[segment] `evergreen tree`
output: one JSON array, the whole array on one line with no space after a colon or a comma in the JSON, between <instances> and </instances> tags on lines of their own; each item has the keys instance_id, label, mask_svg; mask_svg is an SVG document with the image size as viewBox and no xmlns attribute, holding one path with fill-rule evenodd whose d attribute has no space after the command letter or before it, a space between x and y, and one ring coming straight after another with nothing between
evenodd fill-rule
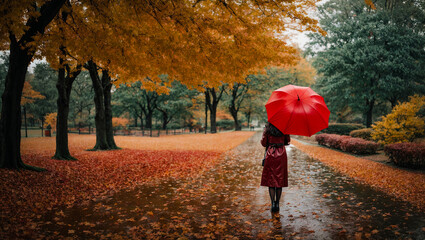
<instances>
[{"instance_id":1,"label":"evergreen tree","mask_svg":"<svg viewBox=\"0 0 425 240\"><path fill-rule=\"evenodd\" d=\"M318 51L314 52L315 60L314 64L321 76L318 81L317 86L320 92L330 104L331 111L335 112L348 106L354 111L363 114L365 125L369 127L372 123L374 107L379 103L388 102L393 106L399 101L405 100L409 96L415 93L424 91L424 75L422 70L425 62L425 38L415 29L406 27L403 23L396 21L392 10L385 7L385 1L377 2L372 8L364 4L364 1L331 0L320 7L320 23L328 33L325 37L314 33L310 51L314 45Z\"/></svg>"}]
</instances>

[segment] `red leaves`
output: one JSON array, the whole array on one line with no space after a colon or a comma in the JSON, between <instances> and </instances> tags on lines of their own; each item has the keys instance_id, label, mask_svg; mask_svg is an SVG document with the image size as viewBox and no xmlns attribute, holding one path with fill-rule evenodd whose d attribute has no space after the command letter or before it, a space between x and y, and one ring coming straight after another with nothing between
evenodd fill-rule
<instances>
[{"instance_id":1,"label":"red leaves","mask_svg":"<svg viewBox=\"0 0 425 240\"><path fill-rule=\"evenodd\" d=\"M120 147L129 146L140 149L151 149L147 150L128 149L109 151L84 151L94 145L95 136L82 136L70 135L70 147L73 155L79 161L61 161L50 159L54 152L54 138L44 138L24 139L22 146L22 158L25 163L46 168L48 172L16 171L0 169L0 222L4 223L7 218L7 229L11 238L10 232L17 233L19 228L29 227L30 220L58 205L65 205L70 206L77 202L86 202L115 192L124 188L131 188L138 185L166 178L176 179L189 176L196 176L211 168L216 164L221 153L238 145L254 133L228 133L212 135L191 135L154 138L128 137L116 137L117 142ZM58 216L64 213L58 212Z\"/></svg>"}]
</instances>

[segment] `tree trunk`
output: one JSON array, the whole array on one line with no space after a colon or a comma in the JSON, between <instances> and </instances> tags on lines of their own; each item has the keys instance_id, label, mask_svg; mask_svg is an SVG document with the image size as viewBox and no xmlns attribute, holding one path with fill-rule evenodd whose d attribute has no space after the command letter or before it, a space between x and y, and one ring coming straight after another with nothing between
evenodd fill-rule
<instances>
[{"instance_id":1,"label":"tree trunk","mask_svg":"<svg viewBox=\"0 0 425 240\"><path fill-rule=\"evenodd\" d=\"M238 113L246 93L248 89L248 86L244 84L235 83L232 89L231 102L230 101L229 111L234 119L235 131L241 131L241 127L238 118Z\"/></svg>"},{"instance_id":2,"label":"tree trunk","mask_svg":"<svg viewBox=\"0 0 425 240\"><path fill-rule=\"evenodd\" d=\"M27 169L41 171L45 169L25 165L22 161L20 151L20 141L21 115L20 102L28 66L35 53L36 46L30 47L28 43L33 43L35 36L44 34L45 28L53 19L57 14L66 0L60 0L54 1L53 0L44 3L39 10L39 16L33 16L28 19L26 24L27 28L21 38L17 40L15 35L9 31L10 46L9 66L5 81L5 88L2 97L2 106L0 124L0 168L23 169Z\"/></svg>"},{"instance_id":3,"label":"tree trunk","mask_svg":"<svg viewBox=\"0 0 425 240\"><path fill-rule=\"evenodd\" d=\"M44 117L41 117L41 135L43 138L44 134Z\"/></svg>"},{"instance_id":4,"label":"tree trunk","mask_svg":"<svg viewBox=\"0 0 425 240\"><path fill-rule=\"evenodd\" d=\"M216 117L217 105L213 104L212 103L212 107L210 109L210 131L211 133L215 133L217 132Z\"/></svg>"},{"instance_id":5,"label":"tree trunk","mask_svg":"<svg viewBox=\"0 0 425 240\"><path fill-rule=\"evenodd\" d=\"M68 144L68 123L69 107L71 91L73 83L81 71L81 66L77 66L77 68L73 71L68 70L67 73L64 67L59 69L58 80L56 87L58 91L57 107L58 107L57 121L56 144L56 150L55 155L51 158L61 160L76 160L76 158L72 157L69 151Z\"/></svg>"},{"instance_id":6,"label":"tree trunk","mask_svg":"<svg viewBox=\"0 0 425 240\"><path fill-rule=\"evenodd\" d=\"M246 113L247 121L249 129L251 130L251 112L250 111Z\"/></svg>"},{"instance_id":7,"label":"tree trunk","mask_svg":"<svg viewBox=\"0 0 425 240\"><path fill-rule=\"evenodd\" d=\"M104 99L104 92L101 79L99 77L96 64L91 60L87 64L90 75L93 83L94 93L95 93L94 100L96 112L95 116L96 134L96 144L92 150L108 150L109 146L107 141L106 132L105 110Z\"/></svg>"},{"instance_id":8,"label":"tree trunk","mask_svg":"<svg viewBox=\"0 0 425 240\"><path fill-rule=\"evenodd\" d=\"M24 85L26 72L32 56L28 56L28 50L22 50L18 43L12 41L10 48L10 60L8 72L5 81L5 88L2 97L2 108L0 124L0 168L20 169L21 168L26 169L31 167L24 164L22 161L20 153L20 144L21 136L20 132L21 126L21 109L20 102Z\"/></svg>"},{"instance_id":9,"label":"tree trunk","mask_svg":"<svg viewBox=\"0 0 425 240\"><path fill-rule=\"evenodd\" d=\"M24 116L25 131L25 137L28 138L28 133L27 124L26 109L25 105L23 106Z\"/></svg>"},{"instance_id":10,"label":"tree trunk","mask_svg":"<svg viewBox=\"0 0 425 240\"><path fill-rule=\"evenodd\" d=\"M110 149L120 149L116 144L114 140L114 136L112 120L112 116L111 95L111 90L112 86L111 79L107 70L103 70L102 73L102 81L104 98L105 116L106 137L109 148Z\"/></svg>"},{"instance_id":11,"label":"tree trunk","mask_svg":"<svg viewBox=\"0 0 425 240\"><path fill-rule=\"evenodd\" d=\"M208 120L208 104L210 101L209 93L206 90L205 93L205 127L204 131L205 129L205 134L207 134Z\"/></svg>"},{"instance_id":12,"label":"tree trunk","mask_svg":"<svg viewBox=\"0 0 425 240\"><path fill-rule=\"evenodd\" d=\"M238 109L235 105L235 100L234 95L231 100L231 103L229 107L229 111L231 114L233 118L234 122L235 131L239 131L241 130L240 125L238 119Z\"/></svg>"},{"instance_id":13,"label":"tree trunk","mask_svg":"<svg viewBox=\"0 0 425 240\"><path fill-rule=\"evenodd\" d=\"M143 132L144 129L143 118L144 117L140 116L140 128Z\"/></svg>"},{"instance_id":14,"label":"tree trunk","mask_svg":"<svg viewBox=\"0 0 425 240\"><path fill-rule=\"evenodd\" d=\"M375 100L373 98L372 100L368 100L367 103L368 108L365 115L366 115L366 127L369 128L371 127L372 123L373 112L374 104Z\"/></svg>"},{"instance_id":15,"label":"tree trunk","mask_svg":"<svg viewBox=\"0 0 425 240\"><path fill-rule=\"evenodd\" d=\"M146 128L151 129L152 129L152 125L153 111L149 111L149 109L146 115L146 122L145 124Z\"/></svg>"},{"instance_id":16,"label":"tree trunk","mask_svg":"<svg viewBox=\"0 0 425 240\"><path fill-rule=\"evenodd\" d=\"M229 107L229 110L233 118L234 122L235 131L241 131L241 127L239 123L238 116L238 112L235 108Z\"/></svg>"},{"instance_id":17,"label":"tree trunk","mask_svg":"<svg viewBox=\"0 0 425 240\"><path fill-rule=\"evenodd\" d=\"M164 112L166 111L162 112L162 129L165 130L166 130L168 122L168 116L166 112Z\"/></svg>"},{"instance_id":18,"label":"tree trunk","mask_svg":"<svg viewBox=\"0 0 425 240\"><path fill-rule=\"evenodd\" d=\"M220 90L218 97L215 90L215 88L206 88L206 92L205 92L207 96L206 97L206 101L210 111L210 119L211 133L217 133L216 118L217 107L220 100L224 91L224 87L222 86ZM209 97L209 94L211 94L211 97Z\"/></svg>"}]
</instances>

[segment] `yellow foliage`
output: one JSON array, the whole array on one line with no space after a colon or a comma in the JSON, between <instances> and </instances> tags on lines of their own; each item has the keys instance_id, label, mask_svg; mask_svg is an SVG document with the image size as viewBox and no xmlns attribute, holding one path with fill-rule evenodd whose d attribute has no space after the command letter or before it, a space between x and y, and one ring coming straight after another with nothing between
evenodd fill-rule
<instances>
[{"instance_id":1,"label":"yellow foliage","mask_svg":"<svg viewBox=\"0 0 425 240\"><path fill-rule=\"evenodd\" d=\"M122 118L114 117L116 118L112 118L112 124L114 128L115 130L115 128L119 128L126 129L128 125L129 121L127 118Z\"/></svg>"},{"instance_id":2,"label":"yellow foliage","mask_svg":"<svg viewBox=\"0 0 425 240\"><path fill-rule=\"evenodd\" d=\"M233 119L231 115L225 111L223 110L218 110L216 114L216 117L220 120L231 120Z\"/></svg>"},{"instance_id":3,"label":"yellow foliage","mask_svg":"<svg viewBox=\"0 0 425 240\"><path fill-rule=\"evenodd\" d=\"M371 9L376 10L376 7L372 1L373 0L364 0L367 6L368 5Z\"/></svg>"},{"instance_id":4,"label":"yellow foliage","mask_svg":"<svg viewBox=\"0 0 425 240\"><path fill-rule=\"evenodd\" d=\"M276 33L292 28L302 31L324 32L318 25L318 21L308 16L307 12L314 7L318 0L246 1L193 1L186 0L162 1L153 1L148 4L135 1L104 1L97 0L77 4L71 3L72 19L68 18L66 23L58 17L49 26L49 35L43 36L43 44L40 52L54 68L60 67L57 59L59 46L64 45L69 53L81 63L91 59L102 69L108 69L113 76L117 76L116 85L140 81L144 89L161 93L168 93L167 84L156 77L161 74L167 74L169 79L177 80L191 88L202 86L216 87L226 83L243 82L247 74L270 65L278 66L291 64L298 59L298 52ZM66 59L67 63L72 59Z\"/></svg>"},{"instance_id":5,"label":"yellow foliage","mask_svg":"<svg viewBox=\"0 0 425 240\"><path fill-rule=\"evenodd\" d=\"M45 116L44 128L49 128L49 126L52 130L56 130L57 117L57 113L55 111L54 113L50 113Z\"/></svg>"},{"instance_id":6,"label":"yellow foliage","mask_svg":"<svg viewBox=\"0 0 425 240\"><path fill-rule=\"evenodd\" d=\"M41 94L33 89L29 82L25 81L22 95L21 100L21 105L24 105L29 103L33 103L35 100L36 99L43 99L46 97Z\"/></svg>"},{"instance_id":7,"label":"yellow foliage","mask_svg":"<svg viewBox=\"0 0 425 240\"><path fill-rule=\"evenodd\" d=\"M425 96L420 96L416 95L410 97L409 102L401 103L394 107L391 113L384 117L383 117L382 121L376 123L373 127L374 132L372 134L372 138L379 141L380 143L387 144L393 143L408 142L412 141L416 138L422 136L425 132L425 123L424 119L416 115L421 108L421 107L425 107Z\"/></svg>"}]
</instances>

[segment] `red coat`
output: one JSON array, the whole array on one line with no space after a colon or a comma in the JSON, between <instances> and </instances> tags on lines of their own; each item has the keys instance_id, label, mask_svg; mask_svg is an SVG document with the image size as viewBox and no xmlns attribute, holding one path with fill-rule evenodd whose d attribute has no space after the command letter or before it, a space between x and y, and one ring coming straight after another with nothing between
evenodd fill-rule
<instances>
[{"instance_id":1,"label":"red coat","mask_svg":"<svg viewBox=\"0 0 425 240\"><path fill-rule=\"evenodd\" d=\"M276 187L288 187L288 178L287 157L285 145L289 145L290 139L290 135L285 135L281 137L276 137L269 134L264 131L261 141L262 146L266 147L269 146L268 148L264 166L263 169L261 181L261 186ZM277 146L274 144L278 144Z\"/></svg>"}]
</instances>

